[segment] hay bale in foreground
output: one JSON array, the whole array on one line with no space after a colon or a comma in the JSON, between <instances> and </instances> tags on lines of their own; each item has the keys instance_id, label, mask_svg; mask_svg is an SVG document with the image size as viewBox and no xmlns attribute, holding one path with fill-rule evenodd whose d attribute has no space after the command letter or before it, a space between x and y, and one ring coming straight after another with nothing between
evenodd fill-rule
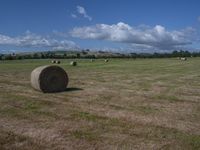
<instances>
[{"instance_id":1,"label":"hay bale in foreground","mask_svg":"<svg viewBox=\"0 0 200 150\"><path fill-rule=\"evenodd\" d=\"M31 74L31 83L32 87L36 89L37 90L41 91L45 93L59 92L64 91L66 90L68 83L68 76L66 72L61 67L57 66L42 66L33 70Z\"/></svg>"},{"instance_id":2,"label":"hay bale in foreground","mask_svg":"<svg viewBox=\"0 0 200 150\"><path fill-rule=\"evenodd\" d=\"M77 62L75 61L71 61L70 64L72 66L77 66Z\"/></svg>"},{"instance_id":3,"label":"hay bale in foreground","mask_svg":"<svg viewBox=\"0 0 200 150\"><path fill-rule=\"evenodd\" d=\"M106 59L105 58L105 62L108 62L110 60Z\"/></svg>"}]
</instances>

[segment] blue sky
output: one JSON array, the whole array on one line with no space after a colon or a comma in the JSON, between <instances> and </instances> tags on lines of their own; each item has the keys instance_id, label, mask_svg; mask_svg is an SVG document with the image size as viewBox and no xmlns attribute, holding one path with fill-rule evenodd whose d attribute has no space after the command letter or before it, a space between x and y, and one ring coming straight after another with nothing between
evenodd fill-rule
<instances>
[{"instance_id":1,"label":"blue sky","mask_svg":"<svg viewBox=\"0 0 200 150\"><path fill-rule=\"evenodd\" d=\"M0 0L0 52L25 51L52 50L85 49L87 48L97 50L108 50L124 52L163 52L181 49L190 50L200 50L200 1L196 0L170 0L166 1L156 0L147 1L143 0Z\"/></svg>"}]
</instances>

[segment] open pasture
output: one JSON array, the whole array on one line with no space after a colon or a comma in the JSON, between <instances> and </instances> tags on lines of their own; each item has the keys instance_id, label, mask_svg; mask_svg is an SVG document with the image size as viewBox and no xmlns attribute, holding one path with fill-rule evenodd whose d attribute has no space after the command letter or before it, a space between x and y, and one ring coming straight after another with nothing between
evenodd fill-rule
<instances>
[{"instance_id":1,"label":"open pasture","mask_svg":"<svg viewBox=\"0 0 200 150\"><path fill-rule=\"evenodd\" d=\"M29 60L7 61L0 61L0 149L28 149L26 150L48 149L133 149L200 149L200 58L191 58L186 61L182 61L175 59L112 59L106 62L101 58L92 62L88 59L84 60L75 60L79 64L76 66L69 65L72 60L60 60L62 64L57 64L65 69L69 77L69 83L68 88L65 92L49 94L45 94L34 90L30 84L30 73L35 68L42 65L51 65L51 60Z\"/></svg>"}]
</instances>

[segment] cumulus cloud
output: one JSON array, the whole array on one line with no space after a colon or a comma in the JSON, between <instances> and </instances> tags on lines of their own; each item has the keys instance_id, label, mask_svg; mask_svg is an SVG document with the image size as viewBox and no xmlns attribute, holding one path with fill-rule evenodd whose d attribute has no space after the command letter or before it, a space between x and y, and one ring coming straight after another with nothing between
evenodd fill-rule
<instances>
[{"instance_id":1,"label":"cumulus cloud","mask_svg":"<svg viewBox=\"0 0 200 150\"><path fill-rule=\"evenodd\" d=\"M92 19L92 17L88 15L84 7L80 6L77 6L77 12L82 16L85 18L87 18L90 22Z\"/></svg>"},{"instance_id":2,"label":"cumulus cloud","mask_svg":"<svg viewBox=\"0 0 200 150\"><path fill-rule=\"evenodd\" d=\"M58 48L64 49L68 49L75 48L79 47L72 41L66 40L58 40L46 37L42 37L44 36L34 34L28 31L28 32L25 33L25 35L14 37L12 37L5 35L0 34L0 45L14 46L21 47L26 47L31 48L29 47L39 48L43 48L60 49Z\"/></svg>"},{"instance_id":3,"label":"cumulus cloud","mask_svg":"<svg viewBox=\"0 0 200 150\"><path fill-rule=\"evenodd\" d=\"M184 29L186 30L176 31L167 31L164 27L160 25L156 25L155 27L144 26L140 27L134 27L124 23L123 22L119 22L119 23L111 25L103 24L98 24L94 26L77 27L75 28L70 32L73 37L84 39L91 39L106 40L115 42L126 43L139 46L141 47L158 49L167 50L177 48L177 47L186 45L191 44L190 38L187 37L193 32L192 28Z\"/></svg>"}]
</instances>

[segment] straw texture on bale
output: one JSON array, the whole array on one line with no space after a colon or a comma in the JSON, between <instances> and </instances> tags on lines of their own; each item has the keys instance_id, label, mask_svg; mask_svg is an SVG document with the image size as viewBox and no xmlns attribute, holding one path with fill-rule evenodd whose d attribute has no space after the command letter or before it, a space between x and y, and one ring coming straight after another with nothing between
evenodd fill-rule
<instances>
[{"instance_id":1,"label":"straw texture on bale","mask_svg":"<svg viewBox=\"0 0 200 150\"><path fill-rule=\"evenodd\" d=\"M68 83L68 76L67 74L61 67L57 66L42 66L33 70L31 74L31 84L34 89L41 91L45 93L49 93L65 91L67 87Z\"/></svg>"},{"instance_id":2,"label":"straw texture on bale","mask_svg":"<svg viewBox=\"0 0 200 150\"><path fill-rule=\"evenodd\" d=\"M77 65L77 62L76 61L72 61L71 60L70 65L75 66Z\"/></svg>"}]
</instances>

